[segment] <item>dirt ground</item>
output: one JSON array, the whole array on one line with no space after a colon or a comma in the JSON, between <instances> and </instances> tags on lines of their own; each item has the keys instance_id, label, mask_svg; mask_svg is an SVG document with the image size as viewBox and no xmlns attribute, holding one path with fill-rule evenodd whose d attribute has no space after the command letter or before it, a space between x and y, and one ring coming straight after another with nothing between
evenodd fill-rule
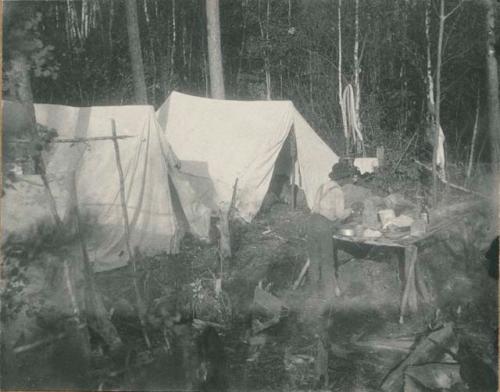
<instances>
[{"instance_id":1,"label":"dirt ground","mask_svg":"<svg viewBox=\"0 0 500 392\"><path fill-rule=\"evenodd\" d=\"M224 374L203 390L266 391L289 390L376 391L390 371L406 357L417 342L434 326L453 320L462 379L470 391L496 390L497 351L494 340L498 329L497 310L497 281L488 276L483 254L485 241L478 241L486 235L475 227L465 243L459 229L449 230L420 253L421 272L431 295L429 303L420 306L416 315L407 317L404 324L398 323L401 288L398 280L396 260L388 256L373 260L353 260L341 266L339 272L340 296L325 300L313 296L308 281L294 291L293 286L307 258L305 228L308 211L290 209L289 205L277 203L250 223L233 225L233 258L220 266L216 247L186 237L180 254L175 256L160 255L144 261L140 274L140 286L147 305L147 326L151 341L151 350L146 347L133 309L134 297L127 268L98 274L98 285L125 347L125 353L116 357L97 336L90 335L91 351L89 361L75 362L75 358L85 357L72 333L54 343L16 355L16 361L9 361L8 352L2 355L4 376L3 387L16 389L84 387L92 389L159 390L199 389L200 371L214 354L209 350L200 360L200 332L192 326L193 318L215 323L217 332L214 344L221 348L216 361ZM61 286L62 274L60 266L61 254L79 255L72 245L54 255L47 251L34 257L39 260L26 271L28 281L38 281L39 287L29 285L33 298L44 299L33 309L13 310L14 318L5 322L11 327L6 330L17 346L66 329L60 321L71 308L67 292L53 289ZM276 324L255 335L251 330L257 313L252 305L255 288L259 283L286 305L287 311ZM326 387L317 384L318 343L326 341L328 378ZM377 345L373 342L382 341L410 342L405 348ZM222 275L222 295L215 296L214 281ZM55 264L52 280L40 275L42 270ZM164 309L161 329L157 320L159 308Z\"/></svg>"}]
</instances>

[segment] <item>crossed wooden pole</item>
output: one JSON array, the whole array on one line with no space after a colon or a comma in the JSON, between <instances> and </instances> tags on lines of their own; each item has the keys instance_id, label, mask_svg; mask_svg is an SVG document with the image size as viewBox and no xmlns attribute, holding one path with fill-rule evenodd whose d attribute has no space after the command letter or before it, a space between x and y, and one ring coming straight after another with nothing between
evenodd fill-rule
<instances>
[{"instance_id":1,"label":"crossed wooden pole","mask_svg":"<svg viewBox=\"0 0 500 392\"><path fill-rule=\"evenodd\" d=\"M125 180L120 155L118 140L129 138L136 136L122 135L118 136L116 130L116 123L114 119L111 119L111 136L107 136L84 138L56 139L54 142L61 143L86 143L90 141L103 141L110 140L113 142L118 173L121 205L123 217L124 229L124 240L129 259L128 263L132 268L132 278L136 302L136 307L137 313L141 326L142 334L149 350L151 347L151 343L147 333L144 319L145 311L145 306L139 288L137 274L137 268L135 256L132 251L130 236L130 227L127 206L125 191ZM80 239L85 275L88 282L88 286L91 291L90 295L92 296L95 289L95 284L88 254L87 247L83 234L82 221L78 207L76 181L75 175L73 173L73 188L75 205L74 212L76 216L78 234ZM100 306L96 306L96 310L99 310ZM60 218L55 220L60 222ZM48 189L50 194L50 187Z\"/></svg>"}]
</instances>

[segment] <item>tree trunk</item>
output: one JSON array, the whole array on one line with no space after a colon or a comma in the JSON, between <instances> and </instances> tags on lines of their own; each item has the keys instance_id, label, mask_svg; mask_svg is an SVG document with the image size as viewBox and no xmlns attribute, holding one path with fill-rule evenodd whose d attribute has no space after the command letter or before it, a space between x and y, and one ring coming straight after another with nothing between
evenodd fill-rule
<instances>
[{"instance_id":1,"label":"tree trunk","mask_svg":"<svg viewBox=\"0 0 500 392\"><path fill-rule=\"evenodd\" d=\"M314 112L314 108L313 89L313 60L312 49L310 48L308 52L309 52L309 99L312 112L313 110Z\"/></svg>"},{"instance_id":2,"label":"tree trunk","mask_svg":"<svg viewBox=\"0 0 500 392\"><path fill-rule=\"evenodd\" d=\"M425 15L425 23L426 45L427 52L426 53L427 69L426 67L427 85L427 110L429 118L428 117L429 124L434 124L434 113L435 109L434 98L434 86L432 73L431 54L430 26L430 16L431 0L426 0Z\"/></svg>"},{"instance_id":3,"label":"tree trunk","mask_svg":"<svg viewBox=\"0 0 500 392\"><path fill-rule=\"evenodd\" d=\"M29 116L33 129L36 123L33 101L33 96L30 78L30 65L27 57L24 53L17 51L13 55L10 62L11 70L11 80L8 80L12 90L10 93L21 103L22 103Z\"/></svg>"},{"instance_id":4,"label":"tree trunk","mask_svg":"<svg viewBox=\"0 0 500 392\"><path fill-rule=\"evenodd\" d=\"M434 89L434 81L432 73L431 48L430 28L431 18L430 14L431 10L431 0L426 0L425 5L425 25L426 47L426 59L427 99L426 130L426 137L434 146L434 136L435 112ZM434 157L435 148L433 148L433 161Z\"/></svg>"},{"instance_id":5,"label":"tree trunk","mask_svg":"<svg viewBox=\"0 0 500 392\"><path fill-rule=\"evenodd\" d=\"M223 99L225 98L222 58L219 13L219 0L206 0L207 33L209 69L211 93L212 98Z\"/></svg>"},{"instance_id":6,"label":"tree trunk","mask_svg":"<svg viewBox=\"0 0 500 392\"><path fill-rule=\"evenodd\" d=\"M486 0L486 17L487 39L486 45L487 53L487 71L488 85L487 90L488 120L488 127L490 139L492 168L494 179L493 197L495 210L496 231L498 234L499 228L499 213L498 200L500 189L499 190L500 156L500 115L498 77L498 66L495 54L495 12L496 3L492 0Z\"/></svg>"},{"instance_id":7,"label":"tree trunk","mask_svg":"<svg viewBox=\"0 0 500 392\"><path fill-rule=\"evenodd\" d=\"M109 3L109 8L110 6L109 13L108 36L109 56L112 57L113 49L113 36L112 38L113 24L115 11L114 10L114 0L110 0Z\"/></svg>"},{"instance_id":8,"label":"tree trunk","mask_svg":"<svg viewBox=\"0 0 500 392\"><path fill-rule=\"evenodd\" d=\"M345 137L345 149L346 155L349 155L350 149L350 142L349 135L347 132L346 116L345 109L343 102L342 91L343 91L342 84L342 33L341 12L342 0L338 0L338 96L341 113L343 130Z\"/></svg>"},{"instance_id":9,"label":"tree trunk","mask_svg":"<svg viewBox=\"0 0 500 392\"><path fill-rule=\"evenodd\" d=\"M267 0L266 17L266 40L265 59L265 63L266 85L266 99L271 100L272 91L271 82L270 62L269 49L270 45L269 36L269 32L270 10L270 0Z\"/></svg>"},{"instance_id":10,"label":"tree trunk","mask_svg":"<svg viewBox=\"0 0 500 392\"><path fill-rule=\"evenodd\" d=\"M432 167L433 171L433 201L436 206L438 199L437 158L439 144L440 124L440 110L441 88L441 75L442 53L443 36L445 19L444 8L444 0L440 0L439 30L437 55L436 76L435 112L433 153L433 163Z\"/></svg>"},{"instance_id":11,"label":"tree trunk","mask_svg":"<svg viewBox=\"0 0 500 392\"><path fill-rule=\"evenodd\" d=\"M270 64L269 51L269 25L270 7L269 0L267 0L266 23L265 30L262 22L261 13L261 4L260 0L258 0L257 7L258 21L260 32L262 42L264 42L263 54L264 66L265 81L266 91L266 99L271 100L272 91L271 84Z\"/></svg>"},{"instance_id":12,"label":"tree trunk","mask_svg":"<svg viewBox=\"0 0 500 392\"><path fill-rule=\"evenodd\" d=\"M473 133L470 150L469 159L466 175L466 184L467 184L471 176L474 159L474 154L475 148L478 129L479 116L480 106L480 98L479 89L478 91L476 107L476 114L473 129Z\"/></svg>"},{"instance_id":13,"label":"tree trunk","mask_svg":"<svg viewBox=\"0 0 500 392\"><path fill-rule=\"evenodd\" d=\"M170 54L170 68L169 85L172 86L172 84L174 73L175 57L177 41L176 15L176 1L172 0L172 12L171 16L172 34L172 42Z\"/></svg>"},{"instance_id":14,"label":"tree trunk","mask_svg":"<svg viewBox=\"0 0 500 392\"><path fill-rule=\"evenodd\" d=\"M279 65L279 70L280 88L280 99L283 99L283 66L282 61L280 58Z\"/></svg>"},{"instance_id":15,"label":"tree trunk","mask_svg":"<svg viewBox=\"0 0 500 392\"><path fill-rule=\"evenodd\" d=\"M33 101L33 96L30 77L30 60L26 52L21 49L19 43L13 44L9 42L16 42L17 36L22 34L23 29L22 22L33 16L33 10L31 6L24 6L19 2L4 2L1 8L4 14L2 20L3 30L6 34L7 41L3 46L7 46L10 52L10 74L7 81L10 95L24 105L34 128L36 122Z\"/></svg>"},{"instance_id":16,"label":"tree trunk","mask_svg":"<svg viewBox=\"0 0 500 392\"><path fill-rule=\"evenodd\" d=\"M144 12L146 20L148 36L150 61L152 69L152 87L153 85L152 92L152 100L153 104L156 103L156 95L157 73L157 68L156 64L157 62L155 54L156 50L154 42L154 35L156 32L152 27L151 19L152 20L150 15L147 1L144 1L143 6L144 4Z\"/></svg>"},{"instance_id":17,"label":"tree trunk","mask_svg":"<svg viewBox=\"0 0 500 392\"><path fill-rule=\"evenodd\" d=\"M292 4L291 0L288 0L288 28L291 28L292 26Z\"/></svg>"},{"instance_id":18,"label":"tree trunk","mask_svg":"<svg viewBox=\"0 0 500 392\"><path fill-rule=\"evenodd\" d=\"M125 4L126 8L127 23L127 27L129 43L129 49L132 67L134 85L135 101L139 104L147 104L147 93L141 47L138 21L136 0L126 0Z\"/></svg>"},{"instance_id":19,"label":"tree trunk","mask_svg":"<svg viewBox=\"0 0 500 392\"><path fill-rule=\"evenodd\" d=\"M354 54L354 80L355 106L356 122L359 130L361 131L360 110L360 84L359 77L360 73L359 56L358 51L359 53L359 0L355 0L355 31Z\"/></svg>"},{"instance_id":20,"label":"tree trunk","mask_svg":"<svg viewBox=\"0 0 500 392\"><path fill-rule=\"evenodd\" d=\"M236 92L238 96L241 89L241 78L243 62L243 58L245 51L246 46L247 24L248 0L242 0L242 24L241 43L239 51L238 65L236 75Z\"/></svg>"},{"instance_id":21,"label":"tree trunk","mask_svg":"<svg viewBox=\"0 0 500 392\"><path fill-rule=\"evenodd\" d=\"M187 45L187 34L186 13L185 9L181 6L181 13L182 19L181 17L182 25L181 43L182 51L182 58L183 70L185 76L188 68L187 55L186 47Z\"/></svg>"},{"instance_id":22,"label":"tree trunk","mask_svg":"<svg viewBox=\"0 0 500 392\"><path fill-rule=\"evenodd\" d=\"M32 6L24 6L19 3L14 2L9 4L4 3L3 7L6 11L6 15L10 17L11 21L3 19L5 23L4 31L6 31L6 35L10 58L10 70L8 80L9 92L13 99L18 101L24 106L30 122L28 132L31 139L36 140L36 121L33 103L33 96L31 84L30 71L31 64L29 54L21 48L25 45L25 42L16 42L17 37L24 34L24 22L34 15ZM32 156L33 160L29 164L28 172L32 174L36 172L36 167L41 156L37 154L39 156ZM9 44L14 41L16 44Z\"/></svg>"}]
</instances>

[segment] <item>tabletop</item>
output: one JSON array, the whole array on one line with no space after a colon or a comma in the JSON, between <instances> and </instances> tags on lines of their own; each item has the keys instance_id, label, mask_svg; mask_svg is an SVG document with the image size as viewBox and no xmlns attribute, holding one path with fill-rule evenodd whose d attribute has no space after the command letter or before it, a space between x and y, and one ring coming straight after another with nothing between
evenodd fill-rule
<instances>
[{"instance_id":1,"label":"tabletop","mask_svg":"<svg viewBox=\"0 0 500 392\"><path fill-rule=\"evenodd\" d=\"M442 230L450 226L455 223L458 219L450 218L428 226L425 232L417 236L410 233L409 232L397 234L393 234L389 237L385 235L375 238L367 237L347 236L339 234L333 234L332 239L358 244L362 244L378 246L400 247L403 248L407 247L434 236Z\"/></svg>"}]
</instances>

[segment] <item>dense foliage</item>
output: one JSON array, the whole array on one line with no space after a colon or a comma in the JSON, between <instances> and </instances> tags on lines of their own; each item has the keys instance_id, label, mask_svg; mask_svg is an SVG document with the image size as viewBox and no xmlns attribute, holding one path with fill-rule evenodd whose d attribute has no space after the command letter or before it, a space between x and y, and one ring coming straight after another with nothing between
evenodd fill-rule
<instances>
[{"instance_id":1,"label":"dense foliage","mask_svg":"<svg viewBox=\"0 0 500 392\"><path fill-rule=\"evenodd\" d=\"M338 0L222 0L220 13L225 80L227 98L266 99L266 68L269 72L271 99L290 99L337 152L344 151L338 97L337 61L338 57ZM32 81L34 101L81 106L133 103L133 87L129 55L124 2L115 0L106 1L77 0L24 2L16 7L30 9L31 18L24 21L25 34L32 36ZM411 137L418 133L408 151L409 157L425 148L426 78L425 2L412 0L360 1L359 11L360 27L359 51L361 66L361 119L369 154L373 154L376 146L382 144L390 151L403 151ZM202 0L138 0L137 4L149 102L158 107L173 89L198 95L208 95L209 88L206 55L205 10ZM488 160L484 86L486 82L484 8L480 1L462 1L458 10L446 20L443 49L441 122L447 138L447 154L453 161L464 161L470 148L476 105L479 94L480 115L477 154L479 160ZM343 84L353 83L354 1L344 1L341 8L342 22ZM438 4L434 1L431 16L431 55L434 69L436 60L438 17ZM446 0L445 7L448 12L459 4L458 0ZM4 71L9 76L9 55L4 55ZM22 19L22 11L9 17Z\"/></svg>"}]
</instances>

